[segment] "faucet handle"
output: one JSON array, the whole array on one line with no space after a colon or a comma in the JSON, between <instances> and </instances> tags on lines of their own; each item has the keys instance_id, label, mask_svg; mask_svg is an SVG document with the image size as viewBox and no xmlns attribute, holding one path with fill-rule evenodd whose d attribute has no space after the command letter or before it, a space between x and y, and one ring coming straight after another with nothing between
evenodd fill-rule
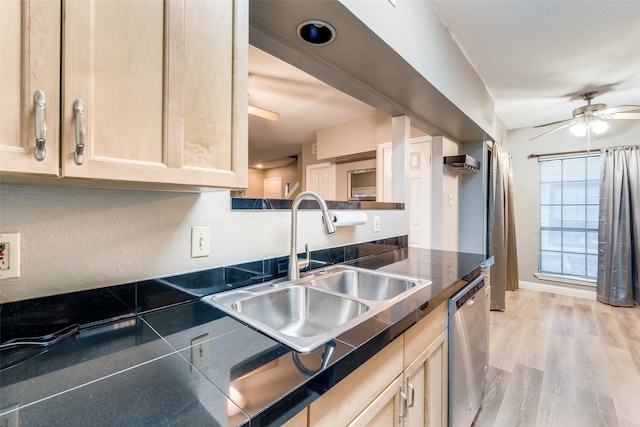
<instances>
[{"instance_id":1,"label":"faucet handle","mask_svg":"<svg viewBox=\"0 0 640 427\"><path fill-rule=\"evenodd\" d=\"M299 262L299 268L302 269L309 267L310 263L310 254L309 247L308 243L305 243L305 258L301 260L297 261Z\"/></svg>"}]
</instances>

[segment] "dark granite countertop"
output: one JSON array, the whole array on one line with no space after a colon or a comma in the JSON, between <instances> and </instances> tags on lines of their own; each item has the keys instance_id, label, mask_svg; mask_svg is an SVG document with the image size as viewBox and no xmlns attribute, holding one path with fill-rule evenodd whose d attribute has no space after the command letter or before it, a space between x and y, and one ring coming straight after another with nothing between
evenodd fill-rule
<instances>
[{"instance_id":1,"label":"dark granite countertop","mask_svg":"<svg viewBox=\"0 0 640 427\"><path fill-rule=\"evenodd\" d=\"M335 348L325 369L320 369L324 347L307 354L300 354L239 322L205 303L195 300L82 330L75 336L42 350L38 355L29 354L0 371L0 422L19 420L23 425L150 425L246 425L257 426L281 424L308 405L478 275L485 259L483 255L408 248L404 248L361 259L347 264L428 279L433 282L431 287L416 293L375 317L335 339ZM191 364L193 352L199 352L204 363L196 368Z\"/></svg>"}]
</instances>

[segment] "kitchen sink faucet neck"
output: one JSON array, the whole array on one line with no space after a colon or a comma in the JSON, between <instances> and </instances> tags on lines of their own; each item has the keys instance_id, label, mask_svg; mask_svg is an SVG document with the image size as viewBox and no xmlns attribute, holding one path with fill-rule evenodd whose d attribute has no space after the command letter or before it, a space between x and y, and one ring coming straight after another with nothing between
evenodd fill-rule
<instances>
[{"instance_id":1,"label":"kitchen sink faucet neck","mask_svg":"<svg viewBox=\"0 0 640 427\"><path fill-rule=\"evenodd\" d=\"M323 198L318 193L311 191L305 191L298 195L293 201L291 209L291 239L290 256L288 270L288 280L298 280L300 271L301 264L297 256L297 215L299 207L302 201L307 198L312 198L316 200L320 206L323 218L325 231L328 235L333 233L337 230L329 213L327 205ZM309 255L308 246L305 246L306 255L305 266L309 264Z\"/></svg>"}]
</instances>

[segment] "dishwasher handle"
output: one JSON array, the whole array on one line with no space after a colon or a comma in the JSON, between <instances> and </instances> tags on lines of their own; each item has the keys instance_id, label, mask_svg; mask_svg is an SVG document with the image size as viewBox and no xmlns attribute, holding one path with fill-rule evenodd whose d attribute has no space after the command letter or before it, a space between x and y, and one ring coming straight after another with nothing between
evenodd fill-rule
<instances>
[{"instance_id":1,"label":"dishwasher handle","mask_svg":"<svg viewBox=\"0 0 640 427\"><path fill-rule=\"evenodd\" d=\"M449 313L452 314L457 310L463 307L469 300L475 301L475 295L484 287L485 283L485 277L482 273L474 279L468 284L459 291L459 292L449 299ZM471 301L470 305L474 304Z\"/></svg>"}]
</instances>

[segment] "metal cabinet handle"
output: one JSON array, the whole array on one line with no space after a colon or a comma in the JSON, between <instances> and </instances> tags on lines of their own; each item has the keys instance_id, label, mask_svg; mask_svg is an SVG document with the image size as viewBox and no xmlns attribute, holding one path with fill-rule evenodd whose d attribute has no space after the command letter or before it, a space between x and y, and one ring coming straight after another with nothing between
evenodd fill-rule
<instances>
[{"instance_id":1,"label":"metal cabinet handle","mask_svg":"<svg viewBox=\"0 0 640 427\"><path fill-rule=\"evenodd\" d=\"M40 90L36 90L34 94L35 114L34 125L35 123L35 135L36 143L34 153L35 158L39 161L43 161L46 157L46 149L45 145L46 141L46 101L44 92Z\"/></svg>"},{"instance_id":2,"label":"metal cabinet handle","mask_svg":"<svg viewBox=\"0 0 640 427\"><path fill-rule=\"evenodd\" d=\"M408 414L408 400L406 395L403 391L401 386L399 389L400 398L402 399L403 403L403 412L397 416L399 416L399 422L402 423L403 418L406 418Z\"/></svg>"},{"instance_id":3,"label":"metal cabinet handle","mask_svg":"<svg viewBox=\"0 0 640 427\"><path fill-rule=\"evenodd\" d=\"M415 387L411 384L410 379L411 378L407 378L407 387L410 391L410 402L408 405L409 409L410 408L414 407L415 401Z\"/></svg>"},{"instance_id":4,"label":"metal cabinet handle","mask_svg":"<svg viewBox=\"0 0 640 427\"><path fill-rule=\"evenodd\" d=\"M83 101L77 98L74 102L73 106L75 113L75 127L76 147L74 157L76 164L82 165L84 161L84 154L83 154L85 146L84 142L86 133L84 119L85 115Z\"/></svg>"}]
</instances>

